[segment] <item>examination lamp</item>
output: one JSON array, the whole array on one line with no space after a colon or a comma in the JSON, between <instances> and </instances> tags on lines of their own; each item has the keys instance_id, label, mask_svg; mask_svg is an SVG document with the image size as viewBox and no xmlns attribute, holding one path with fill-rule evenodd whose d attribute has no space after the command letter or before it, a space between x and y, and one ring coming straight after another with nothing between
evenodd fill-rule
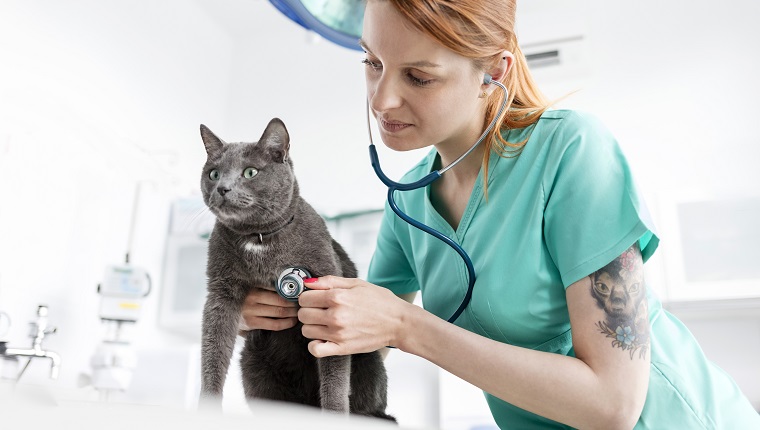
<instances>
[{"instance_id":1,"label":"examination lamp","mask_svg":"<svg viewBox=\"0 0 760 430\"><path fill-rule=\"evenodd\" d=\"M291 20L305 28L318 34L328 40L343 47L359 51L363 50L358 43L362 31L365 2L358 0L269 0L277 9Z\"/></svg>"}]
</instances>

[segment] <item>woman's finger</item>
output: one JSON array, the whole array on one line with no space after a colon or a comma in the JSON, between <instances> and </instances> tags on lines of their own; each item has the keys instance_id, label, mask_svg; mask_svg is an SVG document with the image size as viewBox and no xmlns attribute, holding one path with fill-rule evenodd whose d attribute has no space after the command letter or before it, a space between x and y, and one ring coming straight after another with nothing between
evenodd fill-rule
<instances>
[{"instance_id":1,"label":"woman's finger","mask_svg":"<svg viewBox=\"0 0 760 430\"><path fill-rule=\"evenodd\" d=\"M330 295L331 291L329 290L308 290L303 292L299 295L298 302L302 309L305 308L328 308L331 303Z\"/></svg>"},{"instance_id":2,"label":"woman's finger","mask_svg":"<svg viewBox=\"0 0 760 430\"><path fill-rule=\"evenodd\" d=\"M321 290L337 288L352 288L358 285L358 279L352 278L347 278L330 275L317 278L310 278L303 280L308 289L314 289Z\"/></svg>"},{"instance_id":3,"label":"woman's finger","mask_svg":"<svg viewBox=\"0 0 760 430\"><path fill-rule=\"evenodd\" d=\"M346 278L329 275L318 278L309 278L304 280L305 286L309 289L300 294L298 302L301 307L307 307L326 308L337 303L335 301L340 294L340 290L355 288L361 284L361 280L354 278Z\"/></svg>"},{"instance_id":4,"label":"woman's finger","mask_svg":"<svg viewBox=\"0 0 760 430\"><path fill-rule=\"evenodd\" d=\"M308 349L311 354L318 358L323 357L338 355L344 355L346 354L343 350L340 345L330 342L322 340L312 340L308 345Z\"/></svg>"},{"instance_id":5,"label":"woman's finger","mask_svg":"<svg viewBox=\"0 0 760 430\"><path fill-rule=\"evenodd\" d=\"M249 306L257 304L264 304L272 306L289 307L296 307L296 302L290 301L283 298L276 292L259 288L253 288L246 298L244 306Z\"/></svg>"},{"instance_id":6,"label":"woman's finger","mask_svg":"<svg viewBox=\"0 0 760 430\"><path fill-rule=\"evenodd\" d=\"M302 307L298 310L297 315L298 319L304 324L323 325L327 325L329 322L328 310L319 308L306 307Z\"/></svg>"},{"instance_id":7,"label":"woman's finger","mask_svg":"<svg viewBox=\"0 0 760 430\"><path fill-rule=\"evenodd\" d=\"M241 314L245 317L256 317L254 316L265 317L280 318L297 317L298 311L298 307L289 307L275 306L257 303L252 305L247 306L242 309Z\"/></svg>"},{"instance_id":8,"label":"woman's finger","mask_svg":"<svg viewBox=\"0 0 760 430\"><path fill-rule=\"evenodd\" d=\"M351 296L351 290L359 287L359 284L340 284L343 285L354 285L350 287L342 287L344 286L322 290L315 289L311 290L307 290L300 294L298 303L302 307L329 308L341 304L345 298Z\"/></svg>"},{"instance_id":9,"label":"woman's finger","mask_svg":"<svg viewBox=\"0 0 760 430\"><path fill-rule=\"evenodd\" d=\"M277 318L257 317L253 317L245 322L251 327L255 327L256 329L260 329L274 331L279 331L294 327L298 322L298 318Z\"/></svg>"},{"instance_id":10,"label":"woman's finger","mask_svg":"<svg viewBox=\"0 0 760 430\"><path fill-rule=\"evenodd\" d=\"M243 317L241 314L238 326L238 330L241 334L241 337L246 332L250 330L265 330L278 331L287 329L295 326L298 322L298 318L272 318L253 316Z\"/></svg>"},{"instance_id":11,"label":"woman's finger","mask_svg":"<svg viewBox=\"0 0 760 430\"><path fill-rule=\"evenodd\" d=\"M301 329L303 336L308 339L323 340L327 341L332 340L331 337L332 333L328 327L320 325L303 325Z\"/></svg>"}]
</instances>

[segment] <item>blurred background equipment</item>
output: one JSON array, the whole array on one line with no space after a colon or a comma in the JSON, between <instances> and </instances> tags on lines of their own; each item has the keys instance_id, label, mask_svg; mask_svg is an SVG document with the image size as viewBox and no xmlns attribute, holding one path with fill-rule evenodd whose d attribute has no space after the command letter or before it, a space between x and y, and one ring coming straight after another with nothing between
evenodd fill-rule
<instances>
[{"instance_id":1,"label":"blurred background equipment","mask_svg":"<svg viewBox=\"0 0 760 430\"><path fill-rule=\"evenodd\" d=\"M143 269L126 264L122 266L110 266L106 268L103 283L97 288L101 296L100 317L106 331L104 338L97 347L91 359L92 374L90 383L99 393L101 401L107 401L111 391L125 391L130 385L134 371L137 365L137 356L128 337L124 335L123 324L135 324L141 316L143 299L151 292L151 281L147 272Z\"/></svg>"},{"instance_id":2,"label":"blurred background equipment","mask_svg":"<svg viewBox=\"0 0 760 430\"><path fill-rule=\"evenodd\" d=\"M56 332L58 328L48 328L48 307L44 305L39 305L37 311L37 320L31 323L30 337L34 340L31 348L17 348L7 347L5 342L0 342L0 358L2 358L0 365L0 378L5 379L11 379L15 382L18 382L34 358L45 358L51 361L50 379L57 379L59 373L61 360L59 355L52 351L47 351L42 348L42 343L45 337ZM25 358L28 360L20 372L16 373L18 362Z\"/></svg>"},{"instance_id":3,"label":"blurred background equipment","mask_svg":"<svg viewBox=\"0 0 760 430\"><path fill-rule=\"evenodd\" d=\"M146 269L130 265L130 259L142 184L137 182L129 231L127 251L125 257L125 264L107 266L102 281L97 287L101 298L100 303L99 315L106 332L102 341L97 347L90 361L92 372L90 383L99 393L101 401L107 401L112 391L126 391L131 382L134 371L137 366L137 355L123 329L124 324L135 324L141 316L144 298L149 295L152 287L151 279Z\"/></svg>"}]
</instances>

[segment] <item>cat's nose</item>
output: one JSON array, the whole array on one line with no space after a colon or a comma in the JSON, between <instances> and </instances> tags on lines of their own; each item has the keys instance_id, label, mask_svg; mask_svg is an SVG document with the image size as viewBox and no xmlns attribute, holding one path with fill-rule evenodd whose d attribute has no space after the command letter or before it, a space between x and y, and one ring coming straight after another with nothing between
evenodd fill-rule
<instances>
[{"instance_id":1,"label":"cat's nose","mask_svg":"<svg viewBox=\"0 0 760 430\"><path fill-rule=\"evenodd\" d=\"M220 195L224 197L226 193L228 193L230 190L230 188L223 187L219 187L218 186L217 191Z\"/></svg>"}]
</instances>

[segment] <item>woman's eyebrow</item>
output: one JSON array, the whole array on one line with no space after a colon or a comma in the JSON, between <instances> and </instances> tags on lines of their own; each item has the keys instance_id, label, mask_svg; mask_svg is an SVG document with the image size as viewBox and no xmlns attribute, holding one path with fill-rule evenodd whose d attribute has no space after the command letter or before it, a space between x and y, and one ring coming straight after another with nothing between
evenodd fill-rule
<instances>
[{"instance_id":1,"label":"woman's eyebrow","mask_svg":"<svg viewBox=\"0 0 760 430\"><path fill-rule=\"evenodd\" d=\"M366 43L360 38L358 42L361 47L366 51L370 53L371 53L371 51L368 47Z\"/></svg>"},{"instance_id":2,"label":"woman's eyebrow","mask_svg":"<svg viewBox=\"0 0 760 430\"><path fill-rule=\"evenodd\" d=\"M422 67L433 68L437 68L441 67L439 64L433 63L429 61L423 60L414 62L410 63L406 63L402 66L409 67Z\"/></svg>"},{"instance_id":3,"label":"woman's eyebrow","mask_svg":"<svg viewBox=\"0 0 760 430\"><path fill-rule=\"evenodd\" d=\"M404 67L420 67L437 68L441 67L441 65L425 60L413 62L403 64ZM368 53L372 54L372 51L361 38L358 42L361 47Z\"/></svg>"}]
</instances>

